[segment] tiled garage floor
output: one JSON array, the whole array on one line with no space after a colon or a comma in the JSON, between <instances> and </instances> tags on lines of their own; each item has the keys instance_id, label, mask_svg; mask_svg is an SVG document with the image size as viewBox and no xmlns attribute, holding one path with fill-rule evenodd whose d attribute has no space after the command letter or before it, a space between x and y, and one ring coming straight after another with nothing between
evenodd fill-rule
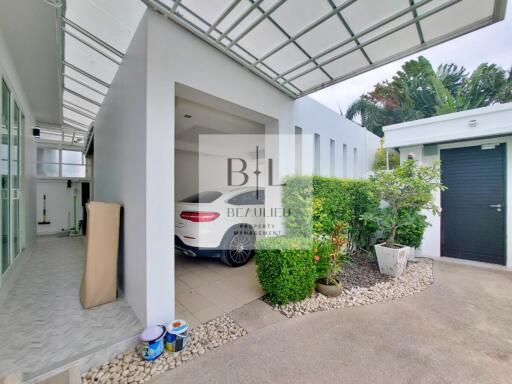
<instances>
[{"instance_id":1,"label":"tiled garage floor","mask_svg":"<svg viewBox=\"0 0 512 384\"><path fill-rule=\"evenodd\" d=\"M253 259L243 267L232 268L225 265L217 259L191 258L184 255L180 252L176 252L175 261L176 317L188 321L191 326L210 320L263 296L263 292L260 287L256 275L256 267Z\"/></svg>"}]
</instances>

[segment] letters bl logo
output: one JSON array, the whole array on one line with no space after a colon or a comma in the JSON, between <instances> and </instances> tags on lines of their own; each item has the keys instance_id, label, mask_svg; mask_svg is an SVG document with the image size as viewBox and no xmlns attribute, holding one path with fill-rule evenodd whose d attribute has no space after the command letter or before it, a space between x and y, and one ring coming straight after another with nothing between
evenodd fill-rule
<instances>
[{"instance_id":1,"label":"letters bl logo","mask_svg":"<svg viewBox=\"0 0 512 384\"><path fill-rule=\"evenodd\" d=\"M229 186L244 186L249 182L252 174L254 174L256 179L256 187L258 187L260 183L260 176L262 172L259 168L259 148L257 145L256 150L256 155L255 170L248 170L248 162L242 158L227 158L227 181ZM285 184L273 184L273 178L274 173L273 170L274 164L273 159L269 158L268 161L268 186L282 186ZM234 175L238 175L242 177L237 179L237 183L234 182Z\"/></svg>"}]
</instances>

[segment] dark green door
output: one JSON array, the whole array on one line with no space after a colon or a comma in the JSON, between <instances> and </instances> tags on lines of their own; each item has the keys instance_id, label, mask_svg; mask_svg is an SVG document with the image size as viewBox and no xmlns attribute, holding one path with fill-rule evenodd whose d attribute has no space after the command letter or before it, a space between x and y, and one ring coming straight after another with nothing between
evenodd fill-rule
<instances>
[{"instance_id":1,"label":"dark green door","mask_svg":"<svg viewBox=\"0 0 512 384\"><path fill-rule=\"evenodd\" d=\"M443 256L505 265L505 257L506 171L506 159L505 144L493 146L478 146L441 150L441 160L442 182L448 188L441 193L441 252Z\"/></svg>"}]
</instances>

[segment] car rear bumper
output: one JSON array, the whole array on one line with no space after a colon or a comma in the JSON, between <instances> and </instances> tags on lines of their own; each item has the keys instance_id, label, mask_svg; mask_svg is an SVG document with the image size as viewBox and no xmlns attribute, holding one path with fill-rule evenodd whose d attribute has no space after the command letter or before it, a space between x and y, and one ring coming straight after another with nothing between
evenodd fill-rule
<instances>
[{"instance_id":1,"label":"car rear bumper","mask_svg":"<svg viewBox=\"0 0 512 384\"><path fill-rule=\"evenodd\" d=\"M188 245L183 242L179 237L180 236L175 235L175 248L183 252L186 256L195 257L209 257L216 258L220 257L221 253L221 248L202 248Z\"/></svg>"}]
</instances>

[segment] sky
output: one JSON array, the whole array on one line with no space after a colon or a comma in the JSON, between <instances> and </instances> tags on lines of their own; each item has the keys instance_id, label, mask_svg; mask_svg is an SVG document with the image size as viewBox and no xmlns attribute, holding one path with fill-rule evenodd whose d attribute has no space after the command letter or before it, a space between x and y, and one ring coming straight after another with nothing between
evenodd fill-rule
<instances>
[{"instance_id":1,"label":"sky","mask_svg":"<svg viewBox=\"0 0 512 384\"><path fill-rule=\"evenodd\" d=\"M372 90L374 85L393 76L407 60L414 59L421 55L430 60L434 68L441 64L448 63L453 63L464 66L468 71L472 71L482 62L495 63L508 70L512 65L512 5L509 1L507 9L505 20L474 32L391 63L314 93L310 96L337 112L341 109L345 113L349 105L361 95Z\"/></svg>"}]
</instances>

